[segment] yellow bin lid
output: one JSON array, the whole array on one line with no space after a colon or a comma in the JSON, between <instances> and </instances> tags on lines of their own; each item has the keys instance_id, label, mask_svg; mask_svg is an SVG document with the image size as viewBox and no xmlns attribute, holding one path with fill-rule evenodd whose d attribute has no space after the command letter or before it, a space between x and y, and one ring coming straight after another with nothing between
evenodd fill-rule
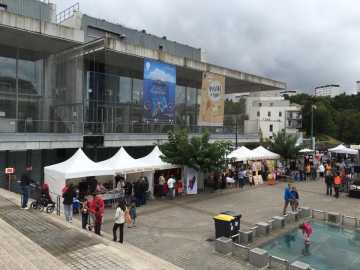
<instances>
[{"instance_id":1,"label":"yellow bin lid","mask_svg":"<svg viewBox=\"0 0 360 270\"><path fill-rule=\"evenodd\" d=\"M230 221L229 222L234 220L235 218L231 216L224 214L219 214L221 215L214 216L214 219L226 221Z\"/></svg>"}]
</instances>

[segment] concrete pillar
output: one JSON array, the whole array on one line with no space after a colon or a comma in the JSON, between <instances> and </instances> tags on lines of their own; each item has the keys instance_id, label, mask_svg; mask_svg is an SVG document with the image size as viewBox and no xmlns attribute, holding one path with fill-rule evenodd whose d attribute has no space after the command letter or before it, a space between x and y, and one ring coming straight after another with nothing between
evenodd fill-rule
<instances>
[{"instance_id":1,"label":"concrete pillar","mask_svg":"<svg viewBox=\"0 0 360 270\"><path fill-rule=\"evenodd\" d=\"M56 4L51 3L49 4L50 6L50 20L52 23L56 23Z\"/></svg>"}]
</instances>

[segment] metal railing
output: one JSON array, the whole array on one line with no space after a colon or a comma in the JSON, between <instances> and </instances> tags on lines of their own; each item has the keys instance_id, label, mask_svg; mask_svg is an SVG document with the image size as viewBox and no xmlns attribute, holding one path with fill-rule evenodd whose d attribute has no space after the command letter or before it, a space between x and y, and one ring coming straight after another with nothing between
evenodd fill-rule
<instances>
[{"instance_id":1,"label":"metal railing","mask_svg":"<svg viewBox=\"0 0 360 270\"><path fill-rule=\"evenodd\" d=\"M240 244L233 242L232 249L232 254L235 255L235 247L239 247L246 250L246 261L249 261L249 254L250 250L249 246L240 245Z\"/></svg>"},{"instance_id":2,"label":"metal railing","mask_svg":"<svg viewBox=\"0 0 360 270\"><path fill-rule=\"evenodd\" d=\"M72 6L61 12L56 15L56 22L59 23L60 23L73 16L74 12L79 11L79 3L77 3Z\"/></svg>"},{"instance_id":3,"label":"metal railing","mask_svg":"<svg viewBox=\"0 0 360 270\"><path fill-rule=\"evenodd\" d=\"M275 256L269 254L268 261L268 267L269 269L272 268L271 263L273 262L281 264L285 264L286 270L289 270L289 261Z\"/></svg>"},{"instance_id":4,"label":"metal railing","mask_svg":"<svg viewBox=\"0 0 360 270\"><path fill-rule=\"evenodd\" d=\"M185 129L191 134L202 134L207 128L212 134L231 135L235 136L235 128L231 126L216 127L191 125L165 124L135 123L123 123L115 124L103 122L91 122L69 121L63 120L59 121L24 119L12 119L2 118L0 126L0 134L24 133L27 134L39 133L60 134L81 134L90 136L93 135L116 134L166 134L170 130L174 132ZM250 139L252 135L247 135Z\"/></svg>"},{"instance_id":5,"label":"metal railing","mask_svg":"<svg viewBox=\"0 0 360 270\"><path fill-rule=\"evenodd\" d=\"M317 210L313 209L312 212L312 218L314 218L315 214L314 216L315 212L322 213L324 214L324 219L326 222L326 212L319 210Z\"/></svg>"}]
</instances>

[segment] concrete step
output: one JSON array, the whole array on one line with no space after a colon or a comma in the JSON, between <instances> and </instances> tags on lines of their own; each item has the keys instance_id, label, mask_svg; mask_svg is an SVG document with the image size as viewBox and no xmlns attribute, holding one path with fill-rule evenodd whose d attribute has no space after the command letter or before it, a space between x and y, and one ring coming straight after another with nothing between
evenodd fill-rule
<instances>
[{"instance_id":1,"label":"concrete step","mask_svg":"<svg viewBox=\"0 0 360 270\"><path fill-rule=\"evenodd\" d=\"M81 228L81 221L74 218L73 223L65 221L64 215L57 216L55 212L51 214L41 213L35 210L31 209L27 214L35 215L39 219L47 223L47 227L57 227L65 231L70 235L78 239L90 239L92 245L82 249L75 250L71 254L55 255L56 258L50 254L5 222L7 225L3 228L0 222L0 228L10 235L13 233L17 235L16 239L19 239L20 245L24 247L23 252L28 256L35 254L29 261L37 268L25 268L28 269L49 269L53 270L60 269L53 263L45 263L46 259L51 257L61 263L63 262L61 269L96 269L101 266L104 269L108 269L110 265L114 266L110 269L124 269L129 270L133 269L140 270L183 269L160 258L127 243L122 244L112 241L112 235L104 233L104 237L100 237L89 231ZM21 195L1 189L1 196L11 202L4 202L11 207L19 204ZM36 262L34 262L34 257L47 267L40 268ZM94 263L94 253L99 259L99 263ZM36 234L42 228L32 228ZM15 220L18 216L15 212L12 218ZM67 260L70 255L71 261ZM55 265L49 267L48 264ZM6 269L6 267L0 269Z\"/></svg>"},{"instance_id":2,"label":"concrete step","mask_svg":"<svg viewBox=\"0 0 360 270\"><path fill-rule=\"evenodd\" d=\"M53 269L51 270L70 269L63 264L63 263L22 234L3 220L0 218L0 269L39 270L37 269L44 270Z\"/></svg>"}]
</instances>

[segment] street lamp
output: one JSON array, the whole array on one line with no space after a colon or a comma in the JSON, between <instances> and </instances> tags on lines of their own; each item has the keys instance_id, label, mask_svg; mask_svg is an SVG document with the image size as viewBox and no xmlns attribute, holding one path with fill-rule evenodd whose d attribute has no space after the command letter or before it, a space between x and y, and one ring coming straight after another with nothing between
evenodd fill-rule
<instances>
[{"instance_id":1,"label":"street lamp","mask_svg":"<svg viewBox=\"0 0 360 270\"><path fill-rule=\"evenodd\" d=\"M314 109L318 108L314 105L312 105L311 110L311 148L314 152L315 151L313 143L313 109Z\"/></svg>"}]
</instances>

